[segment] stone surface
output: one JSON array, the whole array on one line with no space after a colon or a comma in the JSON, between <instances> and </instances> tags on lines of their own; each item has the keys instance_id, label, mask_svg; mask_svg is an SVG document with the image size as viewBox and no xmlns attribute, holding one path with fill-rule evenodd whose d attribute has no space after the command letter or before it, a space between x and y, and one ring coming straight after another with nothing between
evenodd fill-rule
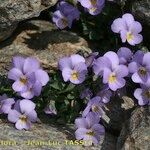
<instances>
[{"instance_id":1,"label":"stone surface","mask_svg":"<svg viewBox=\"0 0 150 150\"><path fill-rule=\"evenodd\" d=\"M149 25L150 27L150 1L148 0L139 0L141 1L137 0L133 2L132 7L132 11L134 15L144 23Z\"/></svg>"},{"instance_id":2,"label":"stone surface","mask_svg":"<svg viewBox=\"0 0 150 150\"><path fill-rule=\"evenodd\" d=\"M135 110L132 114L131 118L125 123L122 130L117 142L117 150L149 150L150 148L150 107L146 106L144 107L140 107Z\"/></svg>"},{"instance_id":3,"label":"stone surface","mask_svg":"<svg viewBox=\"0 0 150 150\"><path fill-rule=\"evenodd\" d=\"M84 147L81 145L72 145L70 140L74 141L75 140L74 135L74 129L73 125L62 126L54 124L54 122L50 120L50 118L45 119L50 121L48 122L50 123L45 123L49 121L47 121L43 123L35 123L30 131L26 131L24 130L20 131L15 129L13 124L8 123L6 120L0 120L0 149L3 150L28 150L26 149L35 150L85 150L110 150L108 149L115 150L116 148L116 137L111 135L111 134L106 133L105 137L102 137L100 144L98 146ZM67 142L69 144L66 144L66 140ZM6 143L4 146L4 142Z\"/></svg>"},{"instance_id":4,"label":"stone surface","mask_svg":"<svg viewBox=\"0 0 150 150\"><path fill-rule=\"evenodd\" d=\"M46 21L34 20L20 25L17 30L15 35L11 38L5 41L0 44L0 70L1 70L0 74L6 74L9 68L10 68L10 64L12 57L17 55L30 56L35 56L42 64L45 69L50 72L51 70L56 69L58 59L64 56L72 54L79 52L83 53L87 53L91 52L86 41L82 38L73 33L64 30L62 31L55 28L57 27Z\"/></svg>"},{"instance_id":5,"label":"stone surface","mask_svg":"<svg viewBox=\"0 0 150 150\"><path fill-rule=\"evenodd\" d=\"M4 40L10 36L16 27L18 23L19 22L23 20L24 20L35 17L39 16L40 12L54 5L57 1L58 0L0 0L0 36L0 41Z\"/></svg>"},{"instance_id":6,"label":"stone surface","mask_svg":"<svg viewBox=\"0 0 150 150\"><path fill-rule=\"evenodd\" d=\"M110 102L106 105L105 110L105 115L103 117L103 122L106 128L111 132L116 135L118 135L120 132L122 128L122 126L127 119L129 119L131 112L134 110L135 106L133 99L130 98L126 96L124 96L121 98L120 99L117 95L116 97L112 98Z\"/></svg>"}]
</instances>

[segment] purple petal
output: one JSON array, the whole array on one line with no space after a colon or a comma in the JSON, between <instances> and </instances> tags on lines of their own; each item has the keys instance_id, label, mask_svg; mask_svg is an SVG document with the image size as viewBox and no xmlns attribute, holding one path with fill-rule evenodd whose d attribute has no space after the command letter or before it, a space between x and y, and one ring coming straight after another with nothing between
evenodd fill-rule
<instances>
[{"instance_id":1,"label":"purple petal","mask_svg":"<svg viewBox=\"0 0 150 150\"><path fill-rule=\"evenodd\" d=\"M35 96L39 96L41 93L42 89L42 85L39 81L35 81L37 82L33 85L33 91Z\"/></svg>"},{"instance_id":2,"label":"purple petal","mask_svg":"<svg viewBox=\"0 0 150 150\"><path fill-rule=\"evenodd\" d=\"M4 94L1 96L0 94L0 101L2 101L9 98L6 96L8 95Z\"/></svg>"},{"instance_id":3,"label":"purple petal","mask_svg":"<svg viewBox=\"0 0 150 150\"><path fill-rule=\"evenodd\" d=\"M105 131L104 125L103 127L101 124L94 124L92 127L92 129L96 134L100 136L100 135L104 135Z\"/></svg>"},{"instance_id":4,"label":"purple petal","mask_svg":"<svg viewBox=\"0 0 150 150\"><path fill-rule=\"evenodd\" d=\"M77 66L74 67L74 71L75 70L80 73L80 72L84 71L87 72L87 67L85 63L81 62L75 65Z\"/></svg>"},{"instance_id":5,"label":"purple petal","mask_svg":"<svg viewBox=\"0 0 150 150\"><path fill-rule=\"evenodd\" d=\"M118 33L123 30L126 30L126 26L125 21L121 18L117 18L119 19L115 19L112 24L111 26L111 30L115 33Z\"/></svg>"},{"instance_id":6,"label":"purple petal","mask_svg":"<svg viewBox=\"0 0 150 150\"><path fill-rule=\"evenodd\" d=\"M128 68L124 65L119 65L116 69L115 71L117 76L122 77L126 77L128 74L129 73Z\"/></svg>"},{"instance_id":7,"label":"purple petal","mask_svg":"<svg viewBox=\"0 0 150 150\"><path fill-rule=\"evenodd\" d=\"M17 92L26 91L27 89L27 85L22 83L22 81L21 83L19 79L18 81L15 81L12 86L13 90Z\"/></svg>"},{"instance_id":8,"label":"purple petal","mask_svg":"<svg viewBox=\"0 0 150 150\"><path fill-rule=\"evenodd\" d=\"M118 51L117 53L120 60L123 58L125 59L125 63L131 59L133 54L130 49L125 47L121 47ZM121 63L121 62L120 61L120 63Z\"/></svg>"},{"instance_id":9,"label":"purple petal","mask_svg":"<svg viewBox=\"0 0 150 150\"><path fill-rule=\"evenodd\" d=\"M27 114L26 114L28 119L32 122L36 122L37 120L37 114L35 110L32 111Z\"/></svg>"},{"instance_id":10,"label":"purple petal","mask_svg":"<svg viewBox=\"0 0 150 150\"><path fill-rule=\"evenodd\" d=\"M31 122L30 121L24 122L19 119L16 123L15 126L18 130L26 129L27 130L31 128Z\"/></svg>"},{"instance_id":11,"label":"purple petal","mask_svg":"<svg viewBox=\"0 0 150 150\"><path fill-rule=\"evenodd\" d=\"M71 59L69 57L65 57L61 59L60 59L58 63L59 68L61 71L65 68L70 68L71 70L72 66L71 63Z\"/></svg>"},{"instance_id":12,"label":"purple petal","mask_svg":"<svg viewBox=\"0 0 150 150\"><path fill-rule=\"evenodd\" d=\"M143 60L143 64L147 66L150 66L150 52L146 52L148 53L144 54Z\"/></svg>"},{"instance_id":13,"label":"purple petal","mask_svg":"<svg viewBox=\"0 0 150 150\"><path fill-rule=\"evenodd\" d=\"M149 102L147 101L146 101L142 95L143 90L141 88L137 88L139 89L136 89L134 93L134 97L138 100L138 104L142 106L147 104Z\"/></svg>"},{"instance_id":14,"label":"purple petal","mask_svg":"<svg viewBox=\"0 0 150 150\"><path fill-rule=\"evenodd\" d=\"M104 57L99 57L98 59L94 61L93 66L93 70L96 75L101 75L103 72L104 68L111 68L111 63L109 59L110 58Z\"/></svg>"},{"instance_id":15,"label":"purple petal","mask_svg":"<svg viewBox=\"0 0 150 150\"><path fill-rule=\"evenodd\" d=\"M134 22L134 16L133 18L132 14L127 13L123 15L122 18L126 23L129 28Z\"/></svg>"},{"instance_id":16,"label":"purple petal","mask_svg":"<svg viewBox=\"0 0 150 150\"><path fill-rule=\"evenodd\" d=\"M64 68L62 71L62 75L65 82L67 82L71 77L72 70L68 68Z\"/></svg>"},{"instance_id":17,"label":"purple petal","mask_svg":"<svg viewBox=\"0 0 150 150\"><path fill-rule=\"evenodd\" d=\"M92 6L91 1L90 0L84 1L86 0L80 0L81 5L85 8L91 8Z\"/></svg>"},{"instance_id":18,"label":"purple petal","mask_svg":"<svg viewBox=\"0 0 150 150\"><path fill-rule=\"evenodd\" d=\"M106 57L110 60L112 65L112 69L115 69L119 64L119 60L118 56L115 52L111 51L108 51L110 52L105 53L104 57Z\"/></svg>"},{"instance_id":19,"label":"purple petal","mask_svg":"<svg viewBox=\"0 0 150 150\"><path fill-rule=\"evenodd\" d=\"M82 116L85 117L86 117L89 112L90 112L91 106L92 105L88 105L84 110L82 113Z\"/></svg>"},{"instance_id":20,"label":"purple petal","mask_svg":"<svg viewBox=\"0 0 150 150\"><path fill-rule=\"evenodd\" d=\"M40 83L41 81L42 86L44 86L48 83L49 79L49 77L47 73L48 72L43 71L42 69L38 69L35 73L36 81L37 79Z\"/></svg>"},{"instance_id":21,"label":"purple petal","mask_svg":"<svg viewBox=\"0 0 150 150\"><path fill-rule=\"evenodd\" d=\"M138 50L134 55L132 61L134 61L140 64L142 64L144 55L144 52L140 50Z\"/></svg>"},{"instance_id":22,"label":"purple petal","mask_svg":"<svg viewBox=\"0 0 150 150\"><path fill-rule=\"evenodd\" d=\"M84 143L84 146L91 146L93 142L93 136L85 135L83 139ZM95 139L94 140L95 142Z\"/></svg>"},{"instance_id":23,"label":"purple petal","mask_svg":"<svg viewBox=\"0 0 150 150\"><path fill-rule=\"evenodd\" d=\"M23 74L19 69L15 68L11 69L8 73L8 78L14 80L15 81L19 79Z\"/></svg>"},{"instance_id":24,"label":"purple petal","mask_svg":"<svg viewBox=\"0 0 150 150\"><path fill-rule=\"evenodd\" d=\"M26 99L32 99L35 95L33 89L28 89L28 90L21 92L20 93L21 97L25 98Z\"/></svg>"},{"instance_id":25,"label":"purple petal","mask_svg":"<svg viewBox=\"0 0 150 150\"><path fill-rule=\"evenodd\" d=\"M112 91L116 91L116 90L121 88L124 87L126 82L125 81L123 78L119 78L121 79L117 79L116 82L112 83L109 83L109 86Z\"/></svg>"},{"instance_id":26,"label":"purple petal","mask_svg":"<svg viewBox=\"0 0 150 150\"><path fill-rule=\"evenodd\" d=\"M9 98L5 100L3 100L1 109L3 113L8 114L11 109L12 105L15 103L14 99L10 98Z\"/></svg>"},{"instance_id":27,"label":"purple petal","mask_svg":"<svg viewBox=\"0 0 150 150\"><path fill-rule=\"evenodd\" d=\"M8 120L13 123L17 122L19 119L19 118L21 115L18 111L14 110L10 110L8 114Z\"/></svg>"},{"instance_id":28,"label":"purple petal","mask_svg":"<svg viewBox=\"0 0 150 150\"><path fill-rule=\"evenodd\" d=\"M22 100L17 100L15 103L14 108L16 111L21 112L20 107L20 101Z\"/></svg>"},{"instance_id":29,"label":"purple petal","mask_svg":"<svg viewBox=\"0 0 150 150\"><path fill-rule=\"evenodd\" d=\"M133 35L133 40L128 40L128 42L129 44L134 46L135 45L141 43L143 40L143 36L140 34L135 34L137 35Z\"/></svg>"},{"instance_id":30,"label":"purple petal","mask_svg":"<svg viewBox=\"0 0 150 150\"><path fill-rule=\"evenodd\" d=\"M103 83L106 83L104 84L108 83L109 77L111 73L112 73L110 69L106 68L105 67L103 74Z\"/></svg>"},{"instance_id":31,"label":"purple petal","mask_svg":"<svg viewBox=\"0 0 150 150\"><path fill-rule=\"evenodd\" d=\"M40 64L38 60L34 58L30 57L28 59L27 57L24 64L24 68L22 69L24 69L24 73L27 73L25 74L32 72L33 72L40 68Z\"/></svg>"},{"instance_id":32,"label":"purple petal","mask_svg":"<svg viewBox=\"0 0 150 150\"><path fill-rule=\"evenodd\" d=\"M119 33L121 33L121 36L120 34L122 42L125 43L127 39L127 30L123 30Z\"/></svg>"},{"instance_id":33,"label":"purple petal","mask_svg":"<svg viewBox=\"0 0 150 150\"><path fill-rule=\"evenodd\" d=\"M13 57L13 64L14 68L16 68L20 70L21 71L23 71L24 61L25 63L25 58L20 56L15 56L17 57Z\"/></svg>"},{"instance_id":34,"label":"purple petal","mask_svg":"<svg viewBox=\"0 0 150 150\"><path fill-rule=\"evenodd\" d=\"M112 97L112 92L110 90L106 89L105 89L101 91L96 95L100 96L103 103L108 103L110 100L111 95Z\"/></svg>"},{"instance_id":35,"label":"purple petal","mask_svg":"<svg viewBox=\"0 0 150 150\"><path fill-rule=\"evenodd\" d=\"M21 100L20 103L20 108L21 112L27 114L34 110L35 108L35 104L30 100L23 99L25 100Z\"/></svg>"},{"instance_id":36,"label":"purple petal","mask_svg":"<svg viewBox=\"0 0 150 150\"><path fill-rule=\"evenodd\" d=\"M94 124L99 123L100 119L99 116L95 115L95 113L91 112L90 111L86 117L86 120L88 124L88 127L91 128Z\"/></svg>"},{"instance_id":37,"label":"purple petal","mask_svg":"<svg viewBox=\"0 0 150 150\"><path fill-rule=\"evenodd\" d=\"M75 55L71 55L70 60L71 58L72 66L76 66L77 64L82 62L85 63L85 61L84 57L81 56L77 54L73 54Z\"/></svg>"},{"instance_id":38,"label":"purple petal","mask_svg":"<svg viewBox=\"0 0 150 150\"><path fill-rule=\"evenodd\" d=\"M80 128L75 131L75 136L77 140L79 140L83 139L87 131L87 129L85 128Z\"/></svg>"},{"instance_id":39,"label":"purple petal","mask_svg":"<svg viewBox=\"0 0 150 150\"><path fill-rule=\"evenodd\" d=\"M135 72L132 76L132 78L133 82L138 83L143 83L142 79L141 78L137 72Z\"/></svg>"},{"instance_id":40,"label":"purple petal","mask_svg":"<svg viewBox=\"0 0 150 150\"><path fill-rule=\"evenodd\" d=\"M135 62L131 62L128 66L129 71L130 73L134 73L138 71L139 66L140 65Z\"/></svg>"},{"instance_id":41,"label":"purple petal","mask_svg":"<svg viewBox=\"0 0 150 150\"><path fill-rule=\"evenodd\" d=\"M140 23L136 21L134 21L131 26L130 29L131 32L135 34L137 34L141 32L142 31L142 27Z\"/></svg>"},{"instance_id":42,"label":"purple petal","mask_svg":"<svg viewBox=\"0 0 150 150\"><path fill-rule=\"evenodd\" d=\"M75 119L75 124L77 128L87 128L88 126L88 125L85 118L79 118Z\"/></svg>"}]
</instances>

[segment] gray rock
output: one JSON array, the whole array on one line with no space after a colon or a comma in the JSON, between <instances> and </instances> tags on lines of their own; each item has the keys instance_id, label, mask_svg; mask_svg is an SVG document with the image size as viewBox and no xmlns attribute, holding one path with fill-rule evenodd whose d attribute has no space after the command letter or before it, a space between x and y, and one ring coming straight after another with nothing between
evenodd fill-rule
<instances>
[{"instance_id":1,"label":"gray rock","mask_svg":"<svg viewBox=\"0 0 150 150\"><path fill-rule=\"evenodd\" d=\"M117 142L117 150L149 150L150 148L150 107L146 106L148 107L144 106L146 107L140 107L135 110L132 114L131 118L125 123L120 135Z\"/></svg>"},{"instance_id":2,"label":"gray rock","mask_svg":"<svg viewBox=\"0 0 150 150\"><path fill-rule=\"evenodd\" d=\"M86 53L90 53L91 51L92 50L88 49L88 45L86 41L85 40L74 33L58 30L55 26L48 22L46 21L34 20L20 25L17 30L15 35L11 38L5 41L0 44L0 70L1 70L0 74L5 75L3 74L7 74L8 70L10 67L10 63L12 59L12 57L18 55L29 56L33 56L37 58L42 64L45 69L49 72L53 71L57 67L57 63L58 59L64 56L66 56L79 52Z\"/></svg>"},{"instance_id":3,"label":"gray rock","mask_svg":"<svg viewBox=\"0 0 150 150\"><path fill-rule=\"evenodd\" d=\"M132 7L132 11L135 16L141 21L146 24L150 26L150 1L148 0L139 0L141 1L137 0L133 2Z\"/></svg>"},{"instance_id":4,"label":"gray rock","mask_svg":"<svg viewBox=\"0 0 150 150\"><path fill-rule=\"evenodd\" d=\"M34 123L31 130L30 131L26 131L24 130L20 131L15 129L13 124L8 123L7 121L1 120L0 121L0 131L1 129L0 135L1 139L0 140L0 149L3 150L28 150L26 149L35 150L110 150L108 149L115 150L116 148L116 137L108 133L106 133L105 137L102 137L101 140L100 144L97 146L83 147L83 145L76 145L72 143L75 141L74 134L74 126L72 125L62 126L54 124L54 122L49 118L45 119L50 121L48 122L50 123L45 123L49 121L47 121L43 123Z\"/></svg>"},{"instance_id":5,"label":"gray rock","mask_svg":"<svg viewBox=\"0 0 150 150\"><path fill-rule=\"evenodd\" d=\"M16 27L18 23L19 22L23 20L28 19L30 18L39 16L40 12L54 5L57 1L57 0L21 0L1 0L0 3L0 37L0 41L2 41L9 37L12 33Z\"/></svg>"},{"instance_id":6,"label":"gray rock","mask_svg":"<svg viewBox=\"0 0 150 150\"><path fill-rule=\"evenodd\" d=\"M113 134L118 135L120 132L125 121L129 119L131 112L135 109L135 105L133 99L129 98L131 97L124 96L121 98L120 98L117 96L111 99L111 100L107 105L106 103L105 110L105 115L101 118L103 118L103 123L104 123L106 128L112 132Z\"/></svg>"}]
</instances>

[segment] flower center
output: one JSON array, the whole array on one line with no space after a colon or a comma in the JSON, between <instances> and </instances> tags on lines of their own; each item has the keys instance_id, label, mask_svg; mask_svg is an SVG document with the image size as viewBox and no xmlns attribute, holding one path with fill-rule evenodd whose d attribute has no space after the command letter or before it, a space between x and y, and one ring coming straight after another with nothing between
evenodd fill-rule
<instances>
[{"instance_id":1,"label":"flower center","mask_svg":"<svg viewBox=\"0 0 150 150\"><path fill-rule=\"evenodd\" d=\"M133 39L134 37L131 32L127 32L127 40L129 41Z\"/></svg>"},{"instance_id":2,"label":"flower center","mask_svg":"<svg viewBox=\"0 0 150 150\"><path fill-rule=\"evenodd\" d=\"M150 99L150 88L148 91L147 89L144 93L144 96L149 99Z\"/></svg>"},{"instance_id":3,"label":"flower center","mask_svg":"<svg viewBox=\"0 0 150 150\"><path fill-rule=\"evenodd\" d=\"M78 72L77 71L73 71L71 75L72 80L77 80L79 76Z\"/></svg>"},{"instance_id":4,"label":"flower center","mask_svg":"<svg viewBox=\"0 0 150 150\"><path fill-rule=\"evenodd\" d=\"M98 112L99 111L99 107L95 105L93 106L92 107L92 111L94 112Z\"/></svg>"},{"instance_id":5,"label":"flower center","mask_svg":"<svg viewBox=\"0 0 150 150\"><path fill-rule=\"evenodd\" d=\"M138 71L139 73L139 74L143 75L143 76L147 74L147 72L146 68L142 67L141 68L140 67Z\"/></svg>"},{"instance_id":6,"label":"flower center","mask_svg":"<svg viewBox=\"0 0 150 150\"><path fill-rule=\"evenodd\" d=\"M90 0L92 5L95 6L96 6L97 2L97 0Z\"/></svg>"},{"instance_id":7,"label":"flower center","mask_svg":"<svg viewBox=\"0 0 150 150\"><path fill-rule=\"evenodd\" d=\"M19 118L21 121L25 123L26 121L27 123L27 116L23 115L22 114Z\"/></svg>"},{"instance_id":8,"label":"flower center","mask_svg":"<svg viewBox=\"0 0 150 150\"><path fill-rule=\"evenodd\" d=\"M93 7L89 9L91 13L92 12L94 12L98 9L95 7Z\"/></svg>"},{"instance_id":9,"label":"flower center","mask_svg":"<svg viewBox=\"0 0 150 150\"><path fill-rule=\"evenodd\" d=\"M90 136L94 136L95 135L94 131L91 130L85 133Z\"/></svg>"},{"instance_id":10,"label":"flower center","mask_svg":"<svg viewBox=\"0 0 150 150\"><path fill-rule=\"evenodd\" d=\"M23 75L20 79L20 81L22 84L26 84L27 82L27 78L24 76Z\"/></svg>"},{"instance_id":11,"label":"flower center","mask_svg":"<svg viewBox=\"0 0 150 150\"><path fill-rule=\"evenodd\" d=\"M111 73L108 80L109 80L109 83L114 83L116 81L116 77L115 73Z\"/></svg>"},{"instance_id":12,"label":"flower center","mask_svg":"<svg viewBox=\"0 0 150 150\"><path fill-rule=\"evenodd\" d=\"M62 23L65 27L68 26L68 22L66 18L62 18Z\"/></svg>"}]
</instances>

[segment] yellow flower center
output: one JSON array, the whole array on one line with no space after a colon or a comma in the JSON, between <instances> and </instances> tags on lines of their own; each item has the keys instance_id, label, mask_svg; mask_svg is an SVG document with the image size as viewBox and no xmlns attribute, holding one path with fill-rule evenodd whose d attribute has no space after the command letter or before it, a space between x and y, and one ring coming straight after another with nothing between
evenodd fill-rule
<instances>
[{"instance_id":1,"label":"yellow flower center","mask_svg":"<svg viewBox=\"0 0 150 150\"><path fill-rule=\"evenodd\" d=\"M133 40L134 37L131 32L127 32L127 39L128 41Z\"/></svg>"},{"instance_id":2,"label":"yellow flower center","mask_svg":"<svg viewBox=\"0 0 150 150\"><path fill-rule=\"evenodd\" d=\"M90 136L94 136L95 135L94 131L91 130L85 133Z\"/></svg>"},{"instance_id":3,"label":"yellow flower center","mask_svg":"<svg viewBox=\"0 0 150 150\"><path fill-rule=\"evenodd\" d=\"M111 73L108 80L110 84L111 83L114 83L116 81L116 77L115 73Z\"/></svg>"},{"instance_id":4,"label":"yellow flower center","mask_svg":"<svg viewBox=\"0 0 150 150\"><path fill-rule=\"evenodd\" d=\"M97 0L90 0L92 5L95 6L97 4Z\"/></svg>"},{"instance_id":5,"label":"yellow flower center","mask_svg":"<svg viewBox=\"0 0 150 150\"><path fill-rule=\"evenodd\" d=\"M77 80L79 76L78 72L77 71L73 71L71 75L72 80Z\"/></svg>"},{"instance_id":6,"label":"yellow flower center","mask_svg":"<svg viewBox=\"0 0 150 150\"><path fill-rule=\"evenodd\" d=\"M22 115L18 118L24 123L28 122L27 121L27 116L23 115Z\"/></svg>"},{"instance_id":7,"label":"yellow flower center","mask_svg":"<svg viewBox=\"0 0 150 150\"><path fill-rule=\"evenodd\" d=\"M150 99L150 90L146 90L144 93L144 95L146 98Z\"/></svg>"},{"instance_id":8,"label":"yellow flower center","mask_svg":"<svg viewBox=\"0 0 150 150\"><path fill-rule=\"evenodd\" d=\"M24 76L20 78L20 82L23 84L26 84L27 82L27 78Z\"/></svg>"},{"instance_id":9,"label":"yellow flower center","mask_svg":"<svg viewBox=\"0 0 150 150\"><path fill-rule=\"evenodd\" d=\"M62 18L62 23L65 27L68 26L68 22L66 18Z\"/></svg>"},{"instance_id":10,"label":"yellow flower center","mask_svg":"<svg viewBox=\"0 0 150 150\"><path fill-rule=\"evenodd\" d=\"M99 111L99 107L95 105L93 106L92 107L92 111L94 112L98 112Z\"/></svg>"},{"instance_id":11,"label":"yellow flower center","mask_svg":"<svg viewBox=\"0 0 150 150\"><path fill-rule=\"evenodd\" d=\"M142 67L140 67L138 71L139 73L139 74L143 75L143 76L147 74L147 72L146 68Z\"/></svg>"},{"instance_id":12,"label":"yellow flower center","mask_svg":"<svg viewBox=\"0 0 150 150\"><path fill-rule=\"evenodd\" d=\"M98 9L95 7L93 7L89 9L91 13L92 12L94 12Z\"/></svg>"}]
</instances>

